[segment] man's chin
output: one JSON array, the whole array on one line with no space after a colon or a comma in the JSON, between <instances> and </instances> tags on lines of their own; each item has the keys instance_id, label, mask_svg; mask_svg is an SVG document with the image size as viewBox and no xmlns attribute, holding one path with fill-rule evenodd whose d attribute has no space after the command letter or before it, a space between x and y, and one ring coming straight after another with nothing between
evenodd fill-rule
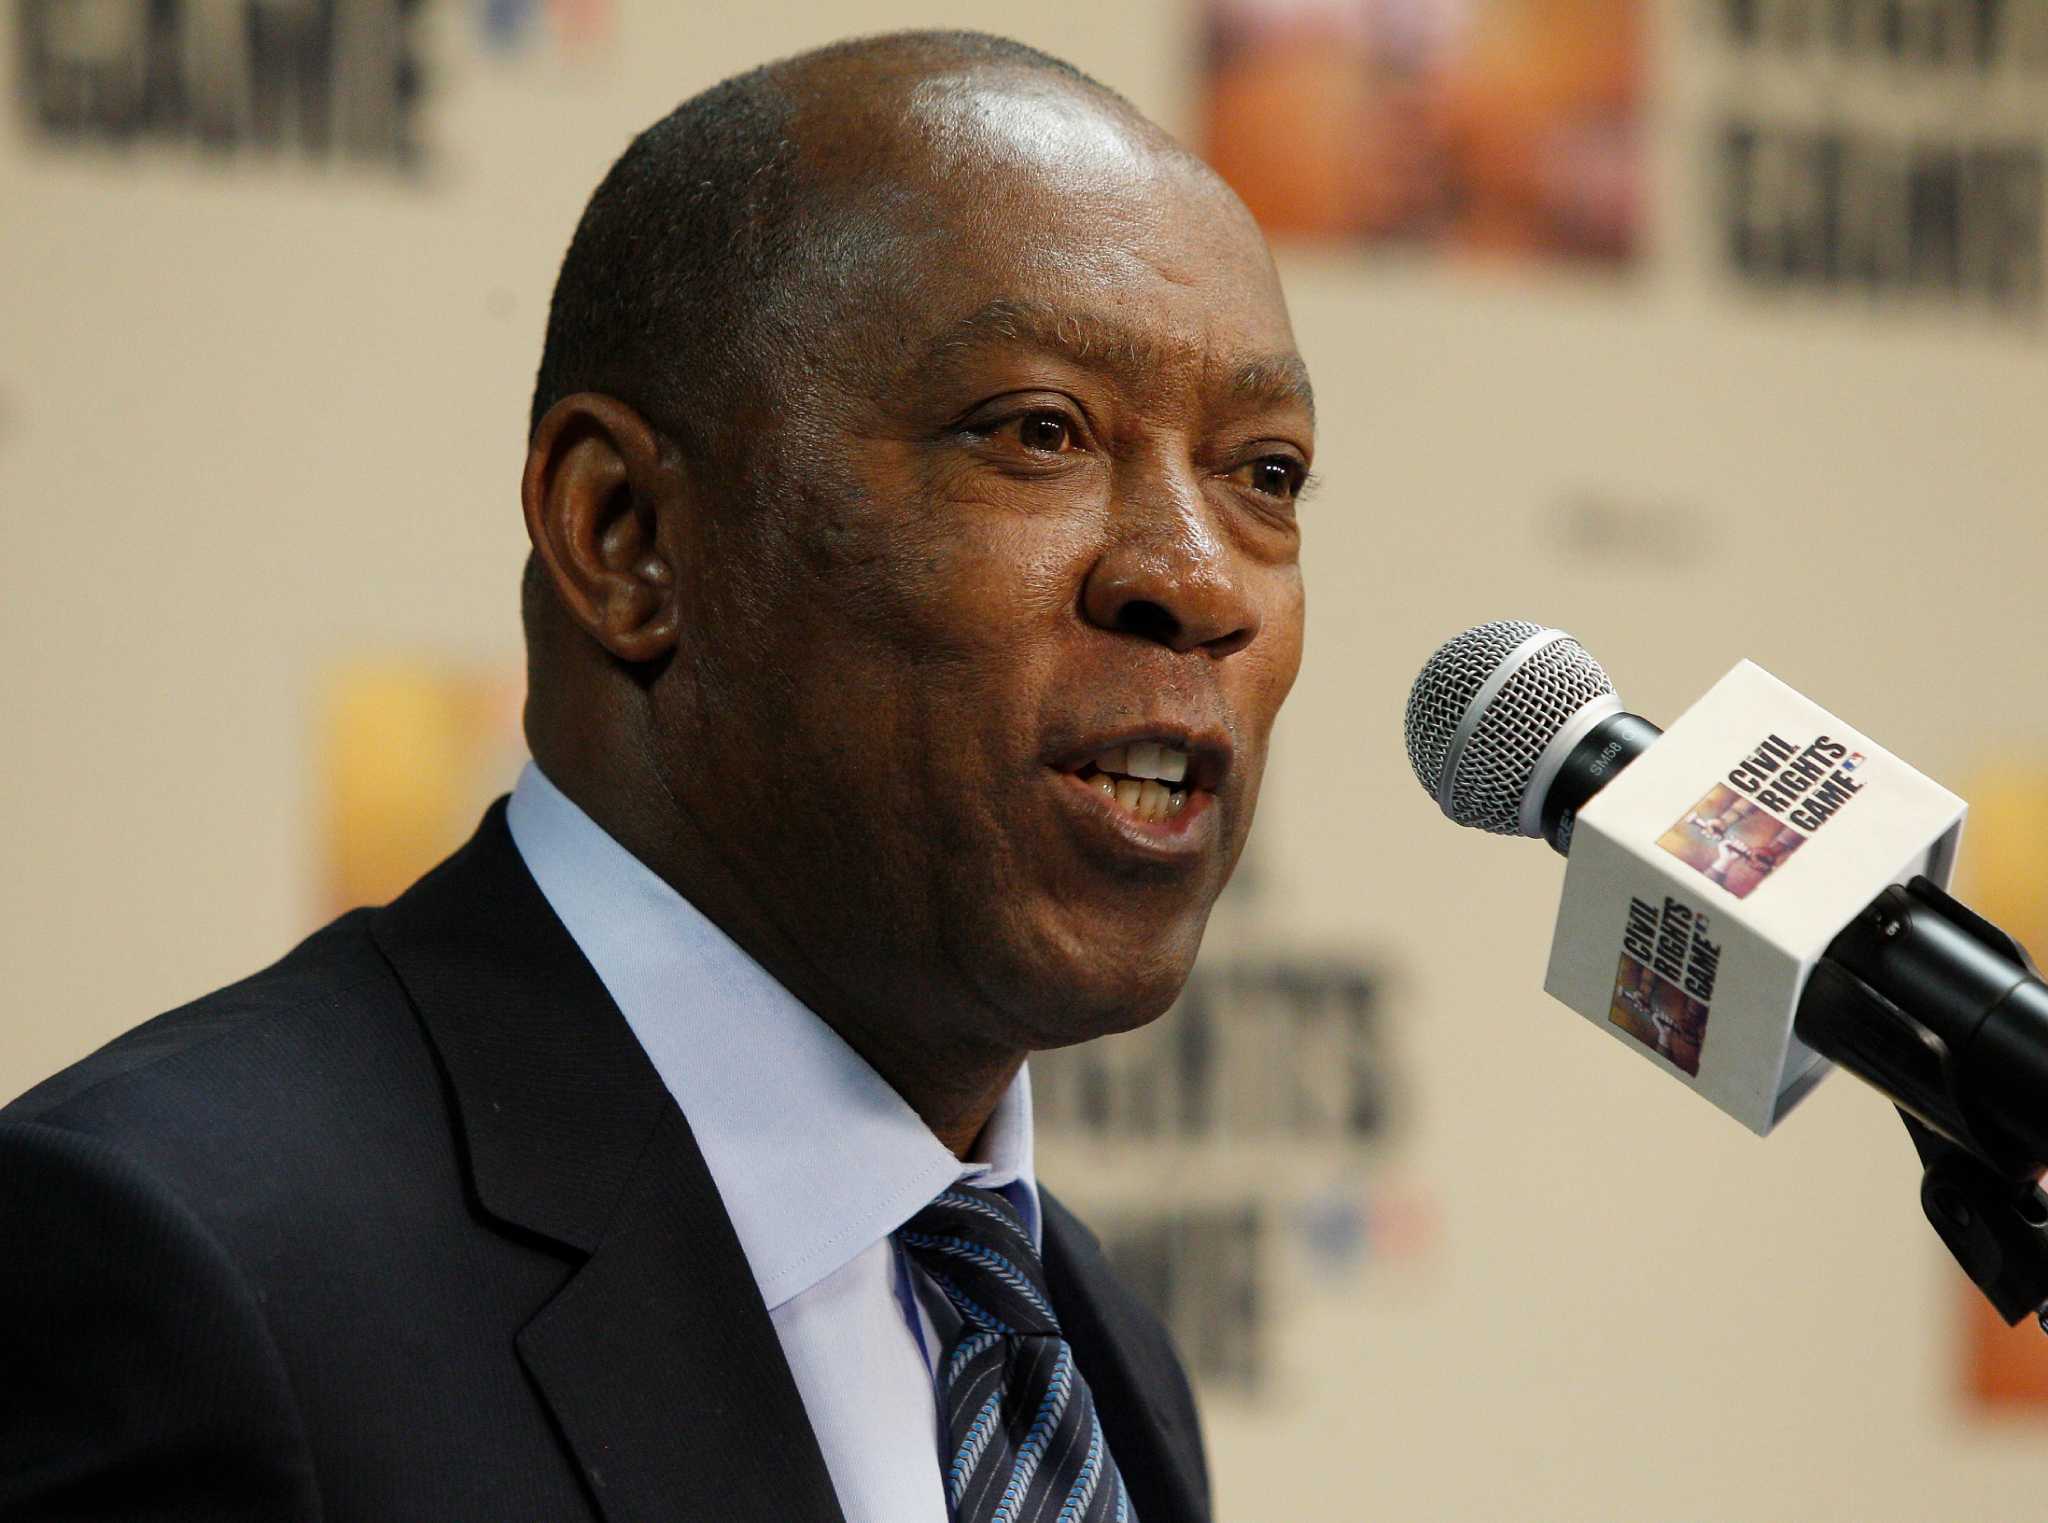
<instances>
[{"instance_id":1,"label":"man's chin","mask_svg":"<svg viewBox=\"0 0 2048 1523\"><path fill-rule=\"evenodd\" d=\"M1097 926L1049 940L1035 956L1014 970L1013 997L1003 1003L1020 1017L1027 1045L1034 1051L1067 1046L1142 1027L1164 1014L1178 998L1192 971L1201 936L1201 923L1149 928L1144 934L1107 935Z\"/></svg>"}]
</instances>

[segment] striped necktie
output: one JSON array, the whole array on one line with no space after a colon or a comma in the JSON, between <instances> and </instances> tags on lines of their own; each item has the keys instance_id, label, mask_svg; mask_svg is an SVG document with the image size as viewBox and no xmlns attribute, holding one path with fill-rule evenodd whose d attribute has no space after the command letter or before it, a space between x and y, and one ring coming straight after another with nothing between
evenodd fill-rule
<instances>
[{"instance_id":1,"label":"striped necktie","mask_svg":"<svg viewBox=\"0 0 2048 1523\"><path fill-rule=\"evenodd\" d=\"M1042 1264L1015 1208L997 1192L956 1183L899 1230L897 1238L943 1291L962 1321L938 1366L938 1405L948 1438L941 1460L950 1516L958 1523L1130 1523L1134 1516L1087 1388L1051 1307Z\"/></svg>"}]
</instances>

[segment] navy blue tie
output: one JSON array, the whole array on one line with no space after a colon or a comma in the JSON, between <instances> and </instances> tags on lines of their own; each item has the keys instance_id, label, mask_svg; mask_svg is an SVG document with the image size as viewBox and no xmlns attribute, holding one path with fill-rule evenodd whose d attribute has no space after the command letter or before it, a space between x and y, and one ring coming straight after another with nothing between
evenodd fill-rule
<instances>
[{"instance_id":1,"label":"navy blue tie","mask_svg":"<svg viewBox=\"0 0 2048 1523\"><path fill-rule=\"evenodd\" d=\"M1103 1435L1093 1401L1051 1307L1042 1264L1015 1208L997 1192L962 1184L949 1188L898 1232L897 1238L943 1291L962 1321L938 1365L938 1404L948 1437L941 1461L950 1515L958 1523L1130 1523L1135 1517Z\"/></svg>"}]
</instances>

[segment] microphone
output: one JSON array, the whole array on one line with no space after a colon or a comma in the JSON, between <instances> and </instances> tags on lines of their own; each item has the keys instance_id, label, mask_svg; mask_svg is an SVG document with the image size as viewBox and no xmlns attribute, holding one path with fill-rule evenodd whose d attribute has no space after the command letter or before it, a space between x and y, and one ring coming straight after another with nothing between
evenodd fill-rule
<instances>
[{"instance_id":1,"label":"microphone","mask_svg":"<svg viewBox=\"0 0 2048 1523\"><path fill-rule=\"evenodd\" d=\"M1442 645L1425 665L1412 688L1404 723L1408 756L1418 779L1454 823L1497 833L1544 837L1567 856L1577 809L1662 733L1651 722L1624 711L1606 671L1567 633L1524 621L1497 621L1473 627Z\"/></svg>"},{"instance_id":2,"label":"microphone","mask_svg":"<svg viewBox=\"0 0 2048 1523\"><path fill-rule=\"evenodd\" d=\"M1526 621L1495 621L1466 630L1435 651L1412 687L1404 727L1415 776L1453 822L1498 834L1544 837L1568 862L1544 989L1761 1136L1839 1064L1896 1103L1924 1162L1923 1203L1938 1232L2009 1323L2048 1304L2048 1199L2034 1185L2048 1154L2048 990L2022 947L1946 894L1966 805L1846 723L1745 660L1665 730L1624 709L1603 667L1568 633Z\"/></svg>"}]
</instances>

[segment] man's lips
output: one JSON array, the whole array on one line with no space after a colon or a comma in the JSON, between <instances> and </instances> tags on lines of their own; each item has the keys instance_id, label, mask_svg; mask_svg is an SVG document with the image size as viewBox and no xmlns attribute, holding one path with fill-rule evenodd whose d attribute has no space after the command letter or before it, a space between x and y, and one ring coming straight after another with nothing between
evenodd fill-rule
<instances>
[{"instance_id":1,"label":"man's lips","mask_svg":"<svg viewBox=\"0 0 2048 1523\"><path fill-rule=\"evenodd\" d=\"M1146 855L1168 860L1191 858L1208 848L1216 829L1211 813L1217 789L1229 775L1232 753L1227 733L1197 731L1185 726L1153 722L1102 732L1066 749L1050 764L1071 807L1091 831L1107 830L1109 837Z\"/></svg>"},{"instance_id":2,"label":"man's lips","mask_svg":"<svg viewBox=\"0 0 2048 1523\"><path fill-rule=\"evenodd\" d=\"M1156 817L1145 817L1077 772L1057 772L1048 778L1085 828L1162 861L1191 859L1207 851L1215 836L1215 794L1203 789L1186 789L1180 807Z\"/></svg>"}]
</instances>

